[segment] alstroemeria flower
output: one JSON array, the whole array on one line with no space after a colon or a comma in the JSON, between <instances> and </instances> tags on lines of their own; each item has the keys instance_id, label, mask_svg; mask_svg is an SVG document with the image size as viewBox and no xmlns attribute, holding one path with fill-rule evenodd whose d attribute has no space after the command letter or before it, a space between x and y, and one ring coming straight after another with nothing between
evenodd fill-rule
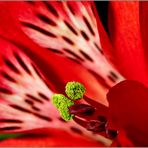
<instances>
[{"instance_id":1,"label":"alstroemeria flower","mask_svg":"<svg viewBox=\"0 0 148 148\"><path fill-rule=\"evenodd\" d=\"M145 116L138 118L139 122L134 118L133 122L123 114L122 110L126 109L127 98L130 100L129 113L132 106L135 111L137 107L134 103L134 95L130 94L130 89L137 90L137 88L131 88L134 84L139 88L139 82L126 82L127 89L120 84L112 88L108 94L109 106L106 97L107 91L113 86L126 78L139 81L148 86L147 70L143 45L146 47L146 43L144 43L146 37L142 26L146 25L145 20L141 25L139 19L145 19L144 11L146 8L143 3L135 2L109 2L109 28L110 40L108 37L102 25L94 3L92 2L68 2L64 1L60 2L36 2L29 1L27 2L0 2L0 46L2 50L0 50L0 94L1 98L0 109L0 133L36 133L39 137L32 136L32 138L25 137L7 140L0 143L1 145L6 146L10 145L13 146L19 145L24 146L59 146L57 145L66 146L107 146L111 145L112 141L102 135L89 131L74 120L69 122L63 122L59 116L59 114L50 101L52 94L56 92L61 93L64 89L64 85L69 81L77 81L83 83L86 87L87 91L86 96L93 99L86 99L91 105L99 105L98 109L99 111L98 116L103 115L110 111L108 118L108 127L113 128L120 131L115 141L116 146L120 142L123 146L132 145L141 145L139 144L147 145L145 139L137 140L139 138L133 130L142 126L141 122ZM132 131L127 127L128 123L136 126ZM125 100L119 92L124 92L128 92ZM116 99L121 99L125 105L121 107L120 102ZM130 116L137 116L137 112L132 112ZM139 103L140 97L138 96L136 100ZM145 104L145 97L141 103ZM117 120L114 120L113 116L117 116ZM141 34L144 39L141 41ZM141 133L145 129L140 129ZM147 128L144 124L143 128Z\"/></svg>"}]
</instances>

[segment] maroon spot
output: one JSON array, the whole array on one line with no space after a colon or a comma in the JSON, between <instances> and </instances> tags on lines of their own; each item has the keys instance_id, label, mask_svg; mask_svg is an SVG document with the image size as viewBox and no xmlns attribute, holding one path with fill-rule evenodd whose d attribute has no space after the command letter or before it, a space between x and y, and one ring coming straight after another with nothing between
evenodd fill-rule
<instances>
[{"instance_id":1,"label":"maroon spot","mask_svg":"<svg viewBox=\"0 0 148 148\"><path fill-rule=\"evenodd\" d=\"M93 62L93 59L87 54L82 50L79 50L82 55L88 60L92 62Z\"/></svg>"},{"instance_id":2,"label":"maroon spot","mask_svg":"<svg viewBox=\"0 0 148 148\"><path fill-rule=\"evenodd\" d=\"M48 17L44 16L46 15L41 14L37 14L37 17L42 21L53 26L56 26L56 23Z\"/></svg>"},{"instance_id":3,"label":"maroon spot","mask_svg":"<svg viewBox=\"0 0 148 148\"><path fill-rule=\"evenodd\" d=\"M42 93L40 92L38 92L38 95L43 99L47 101L50 101L49 98Z\"/></svg>"},{"instance_id":4,"label":"maroon spot","mask_svg":"<svg viewBox=\"0 0 148 148\"><path fill-rule=\"evenodd\" d=\"M2 70L1 74L3 77L9 81L16 83L16 80L14 79L9 75L3 71Z\"/></svg>"},{"instance_id":5,"label":"maroon spot","mask_svg":"<svg viewBox=\"0 0 148 148\"><path fill-rule=\"evenodd\" d=\"M24 108L17 105L10 105L11 107L17 110L24 112L29 113L43 120L50 121L52 121L52 119L43 115L41 115L37 113L36 113Z\"/></svg>"},{"instance_id":6,"label":"maroon spot","mask_svg":"<svg viewBox=\"0 0 148 148\"><path fill-rule=\"evenodd\" d=\"M70 22L69 24L66 20L64 21L67 27L76 35L78 35L78 34L74 28L70 25Z\"/></svg>"},{"instance_id":7,"label":"maroon spot","mask_svg":"<svg viewBox=\"0 0 148 148\"><path fill-rule=\"evenodd\" d=\"M9 127L4 127L0 128L0 131L4 131L7 130L5 131L10 130L17 130L22 128L18 126L11 126Z\"/></svg>"},{"instance_id":8,"label":"maroon spot","mask_svg":"<svg viewBox=\"0 0 148 148\"><path fill-rule=\"evenodd\" d=\"M89 39L88 35L83 31L81 31L81 35L82 35L84 39L88 41Z\"/></svg>"},{"instance_id":9,"label":"maroon spot","mask_svg":"<svg viewBox=\"0 0 148 148\"><path fill-rule=\"evenodd\" d=\"M118 79L118 77L114 72L110 71L110 75L113 77L115 78L113 79Z\"/></svg>"},{"instance_id":10,"label":"maroon spot","mask_svg":"<svg viewBox=\"0 0 148 148\"><path fill-rule=\"evenodd\" d=\"M41 115L37 113L34 113L32 114L39 118L47 121L52 121L52 119L48 117Z\"/></svg>"},{"instance_id":11,"label":"maroon spot","mask_svg":"<svg viewBox=\"0 0 148 148\"><path fill-rule=\"evenodd\" d=\"M25 98L25 102L30 105L33 105L35 103L33 101L26 99Z\"/></svg>"},{"instance_id":12,"label":"maroon spot","mask_svg":"<svg viewBox=\"0 0 148 148\"><path fill-rule=\"evenodd\" d=\"M6 65L14 72L18 74L20 74L20 71L16 68L12 62L5 58L3 58Z\"/></svg>"},{"instance_id":13,"label":"maroon spot","mask_svg":"<svg viewBox=\"0 0 148 148\"><path fill-rule=\"evenodd\" d=\"M0 119L0 122L9 123L23 123L23 121L14 119Z\"/></svg>"},{"instance_id":14,"label":"maroon spot","mask_svg":"<svg viewBox=\"0 0 148 148\"><path fill-rule=\"evenodd\" d=\"M66 57L69 59L74 62L78 64L80 64L82 63L78 60L70 57Z\"/></svg>"},{"instance_id":15,"label":"maroon spot","mask_svg":"<svg viewBox=\"0 0 148 148\"><path fill-rule=\"evenodd\" d=\"M46 48L49 50L55 53L59 54L63 54L63 52L57 49L51 48Z\"/></svg>"},{"instance_id":16,"label":"maroon spot","mask_svg":"<svg viewBox=\"0 0 148 148\"><path fill-rule=\"evenodd\" d=\"M40 27L35 25L28 22L21 22L21 24L27 27L39 32L50 37L57 38L55 37L57 36L52 33L48 31L47 31L44 29Z\"/></svg>"},{"instance_id":17,"label":"maroon spot","mask_svg":"<svg viewBox=\"0 0 148 148\"><path fill-rule=\"evenodd\" d=\"M25 102L30 105L32 109L36 111L40 111L40 109L34 106L34 102L30 100L26 99L25 98Z\"/></svg>"},{"instance_id":18,"label":"maroon spot","mask_svg":"<svg viewBox=\"0 0 148 148\"><path fill-rule=\"evenodd\" d=\"M71 127L71 130L76 133L79 134L83 134L83 132L79 129L75 127Z\"/></svg>"},{"instance_id":19,"label":"maroon spot","mask_svg":"<svg viewBox=\"0 0 148 148\"><path fill-rule=\"evenodd\" d=\"M109 75L107 77L113 82L115 83L116 81L117 80L113 77Z\"/></svg>"},{"instance_id":20,"label":"maroon spot","mask_svg":"<svg viewBox=\"0 0 148 148\"><path fill-rule=\"evenodd\" d=\"M8 95L13 94L12 91L9 90L5 88L0 88L0 93L8 94L10 94Z\"/></svg>"},{"instance_id":21,"label":"maroon spot","mask_svg":"<svg viewBox=\"0 0 148 148\"><path fill-rule=\"evenodd\" d=\"M54 16L59 17L59 16L56 10L49 2L45 1L44 2L44 3L47 8Z\"/></svg>"},{"instance_id":22,"label":"maroon spot","mask_svg":"<svg viewBox=\"0 0 148 148\"><path fill-rule=\"evenodd\" d=\"M64 36L61 37L65 40L63 41L66 41L68 44L73 45L74 45L74 42L68 38Z\"/></svg>"},{"instance_id":23,"label":"maroon spot","mask_svg":"<svg viewBox=\"0 0 148 148\"><path fill-rule=\"evenodd\" d=\"M31 111L20 106L16 105L12 105L14 104L10 105L11 107L17 110L28 113L33 113Z\"/></svg>"},{"instance_id":24,"label":"maroon spot","mask_svg":"<svg viewBox=\"0 0 148 148\"><path fill-rule=\"evenodd\" d=\"M44 102L41 100L29 94L26 94L27 97L33 101L43 104Z\"/></svg>"},{"instance_id":25,"label":"maroon spot","mask_svg":"<svg viewBox=\"0 0 148 148\"><path fill-rule=\"evenodd\" d=\"M39 71L33 63L32 66L38 76L42 79L42 77Z\"/></svg>"},{"instance_id":26,"label":"maroon spot","mask_svg":"<svg viewBox=\"0 0 148 148\"><path fill-rule=\"evenodd\" d=\"M72 5L71 7L70 3L67 3L67 6L72 14L75 15L75 10L74 12Z\"/></svg>"},{"instance_id":27,"label":"maroon spot","mask_svg":"<svg viewBox=\"0 0 148 148\"><path fill-rule=\"evenodd\" d=\"M40 109L34 106L32 106L32 109L36 111L40 111Z\"/></svg>"},{"instance_id":28,"label":"maroon spot","mask_svg":"<svg viewBox=\"0 0 148 148\"><path fill-rule=\"evenodd\" d=\"M58 119L62 122L65 123L67 123L63 118L59 117Z\"/></svg>"},{"instance_id":29,"label":"maroon spot","mask_svg":"<svg viewBox=\"0 0 148 148\"><path fill-rule=\"evenodd\" d=\"M87 27L92 35L96 35L95 34L90 24L85 16L83 16L83 19Z\"/></svg>"},{"instance_id":30,"label":"maroon spot","mask_svg":"<svg viewBox=\"0 0 148 148\"><path fill-rule=\"evenodd\" d=\"M31 75L31 73L27 66L21 58L17 53L14 53L14 55L20 65L21 67L22 65L22 67L27 73Z\"/></svg>"},{"instance_id":31,"label":"maroon spot","mask_svg":"<svg viewBox=\"0 0 148 148\"><path fill-rule=\"evenodd\" d=\"M94 42L95 47L96 47L101 54L104 54L102 49Z\"/></svg>"},{"instance_id":32,"label":"maroon spot","mask_svg":"<svg viewBox=\"0 0 148 148\"><path fill-rule=\"evenodd\" d=\"M63 50L65 51L77 59L82 60L80 61L84 61L84 59L83 59L72 51L68 49L64 48Z\"/></svg>"}]
</instances>

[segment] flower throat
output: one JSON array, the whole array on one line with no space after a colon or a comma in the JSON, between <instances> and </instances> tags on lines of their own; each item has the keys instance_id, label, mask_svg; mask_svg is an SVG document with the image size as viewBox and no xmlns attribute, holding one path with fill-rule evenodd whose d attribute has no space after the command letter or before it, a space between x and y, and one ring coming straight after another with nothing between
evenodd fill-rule
<instances>
[{"instance_id":1,"label":"flower throat","mask_svg":"<svg viewBox=\"0 0 148 148\"><path fill-rule=\"evenodd\" d=\"M98 110L98 108L93 106L96 106L97 102L96 102L84 95L84 94L86 90L84 86L81 83L72 81L74 82L68 82L65 87L65 92L67 96L66 96L62 94L54 94L52 97L52 102L56 108L57 108L60 113L61 117L66 121L73 120L82 126L86 129L95 133L98 133L103 135L108 138L112 139L116 137L117 135L117 131L115 130L108 129L107 124L107 119L104 115L100 115L97 110ZM89 100L90 103L91 101L91 105L86 102L87 103L81 103L86 101L83 100Z\"/></svg>"}]
</instances>

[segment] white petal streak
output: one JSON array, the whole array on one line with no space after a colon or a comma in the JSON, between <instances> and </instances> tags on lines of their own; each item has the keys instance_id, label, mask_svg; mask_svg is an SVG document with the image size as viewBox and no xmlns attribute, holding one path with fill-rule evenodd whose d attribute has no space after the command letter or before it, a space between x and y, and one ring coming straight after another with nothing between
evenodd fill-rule
<instances>
[{"instance_id":1,"label":"white petal streak","mask_svg":"<svg viewBox=\"0 0 148 148\"><path fill-rule=\"evenodd\" d=\"M56 128L65 130L72 134L76 136L86 136L98 141L100 141L108 145L111 141L99 135L95 135L79 125L73 121L69 122L65 122L61 121L59 114L57 110L51 102L51 96L53 93L49 86L46 85L44 78L35 65L30 59L15 46L3 40L0 40L1 49L0 52L0 58L2 62L0 62L1 66L0 71L0 113L1 111L0 118L0 133L12 133L19 132L24 133L24 131L41 128ZM74 128L81 132L74 132L73 128Z\"/></svg>"},{"instance_id":2,"label":"white petal streak","mask_svg":"<svg viewBox=\"0 0 148 148\"><path fill-rule=\"evenodd\" d=\"M101 48L100 39L98 31L96 19L94 15L93 10L91 3L87 2L47 2L41 3L35 2L37 3L26 12L20 13L19 18L22 25L22 28L26 34L42 47L49 49L54 52L61 51L60 54L77 61L78 62L90 71L91 71L93 75L102 79L103 80L99 82L106 87L112 86L122 80L123 78L112 66L106 59L103 53L103 49ZM51 6L58 14L56 17L49 9L49 4L51 10Z\"/></svg>"}]
</instances>

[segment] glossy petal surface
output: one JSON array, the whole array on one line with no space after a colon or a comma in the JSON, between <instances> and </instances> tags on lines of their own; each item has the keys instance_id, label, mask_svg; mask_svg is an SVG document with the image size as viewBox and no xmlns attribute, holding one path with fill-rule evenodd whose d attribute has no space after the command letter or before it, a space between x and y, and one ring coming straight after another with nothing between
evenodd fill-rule
<instances>
[{"instance_id":1,"label":"glossy petal surface","mask_svg":"<svg viewBox=\"0 0 148 148\"><path fill-rule=\"evenodd\" d=\"M143 1L139 2L139 7L140 21L140 25L141 33L142 41L144 49L145 54L147 57L148 54L148 50L147 52L148 46L147 40L148 34L148 26L147 28L148 24L148 3L146 1L144 2L145 1L141 2ZM146 62L148 62L147 60Z\"/></svg>"},{"instance_id":2,"label":"glossy petal surface","mask_svg":"<svg viewBox=\"0 0 148 148\"><path fill-rule=\"evenodd\" d=\"M127 136L136 146L148 146L147 138L148 134L148 129L147 124L148 126L148 120L147 116L148 112L148 100L147 102L148 94L148 89L144 85L139 82L135 81L126 80L118 84L112 88L110 90L108 94L107 93L107 98L109 102L109 110L112 126L113 128L121 130L124 129Z\"/></svg>"},{"instance_id":3,"label":"glossy petal surface","mask_svg":"<svg viewBox=\"0 0 148 148\"><path fill-rule=\"evenodd\" d=\"M148 85L147 69L146 60L142 43L141 36L140 25L139 18L140 20L139 11L139 2L110 2L109 9L109 20L108 25L109 23L110 38L113 45L114 51L111 51L116 63L116 65L120 71L126 78L143 82L144 84Z\"/></svg>"}]
</instances>

